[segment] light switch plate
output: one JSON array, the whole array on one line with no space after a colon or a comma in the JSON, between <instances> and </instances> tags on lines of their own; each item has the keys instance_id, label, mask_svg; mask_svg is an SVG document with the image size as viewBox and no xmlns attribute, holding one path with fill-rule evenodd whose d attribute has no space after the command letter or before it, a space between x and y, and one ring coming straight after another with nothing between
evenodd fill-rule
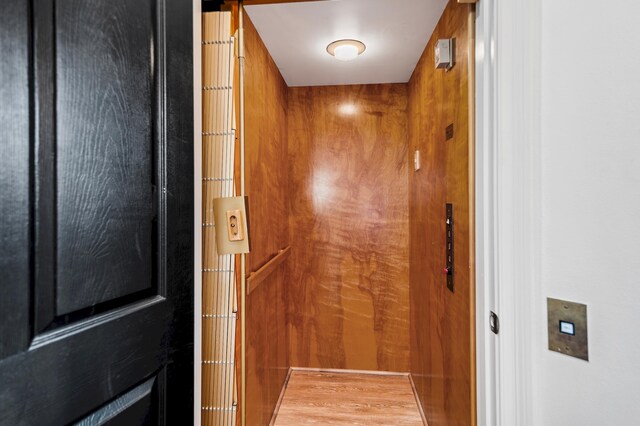
<instances>
[{"instance_id":1,"label":"light switch plate","mask_svg":"<svg viewBox=\"0 0 640 426\"><path fill-rule=\"evenodd\" d=\"M435 49L434 53L435 59L435 64L436 68L443 68L447 70L451 69L454 63L453 54L454 44L453 39L438 39L435 45Z\"/></svg>"},{"instance_id":2,"label":"light switch plate","mask_svg":"<svg viewBox=\"0 0 640 426\"><path fill-rule=\"evenodd\" d=\"M551 298L547 298L548 328L548 344L549 350L555 351L561 353L588 361L589 360L588 351L587 312L587 306L583 304Z\"/></svg>"}]
</instances>

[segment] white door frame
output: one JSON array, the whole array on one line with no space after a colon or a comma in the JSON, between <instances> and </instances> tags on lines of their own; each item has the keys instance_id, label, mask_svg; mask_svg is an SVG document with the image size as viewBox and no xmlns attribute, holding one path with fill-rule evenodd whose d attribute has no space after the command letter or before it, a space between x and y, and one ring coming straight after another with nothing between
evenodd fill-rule
<instances>
[{"instance_id":1,"label":"white door frame","mask_svg":"<svg viewBox=\"0 0 640 426\"><path fill-rule=\"evenodd\" d=\"M476 5L476 206L476 306L477 342L476 353L478 426L526 426L534 424L531 407L532 397L532 362L534 301L537 297L540 251L540 85L541 2L526 0L480 0ZM489 311L495 311L500 317L500 331L496 337L489 329Z\"/></svg>"},{"instance_id":2,"label":"white door frame","mask_svg":"<svg viewBox=\"0 0 640 426\"><path fill-rule=\"evenodd\" d=\"M201 424L201 386L202 312L202 215L202 75L202 32L202 19L201 0L193 0L193 83L194 119L194 239L194 364L193 390L194 398L194 419L193 424L197 426Z\"/></svg>"}]
</instances>

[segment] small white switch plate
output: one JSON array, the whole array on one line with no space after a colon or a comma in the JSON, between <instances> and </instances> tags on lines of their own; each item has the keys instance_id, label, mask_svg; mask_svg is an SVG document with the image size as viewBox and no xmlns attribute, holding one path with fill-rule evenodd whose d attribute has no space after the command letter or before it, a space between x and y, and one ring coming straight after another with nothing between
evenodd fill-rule
<instances>
[{"instance_id":1,"label":"small white switch plate","mask_svg":"<svg viewBox=\"0 0 640 426\"><path fill-rule=\"evenodd\" d=\"M443 68L447 70L451 69L453 66L453 39L440 39L436 41L435 50L435 64L436 68Z\"/></svg>"},{"instance_id":2,"label":"small white switch plate","mask_svg":"<svg viewBox=\"0 0 640 426\"><path fill-rule=\"evenodd\" d=\"M414 171L416 171L420 170L421 166L421 163L420 150L416 150L414 153Z\"/></svg>"}]
</instances>

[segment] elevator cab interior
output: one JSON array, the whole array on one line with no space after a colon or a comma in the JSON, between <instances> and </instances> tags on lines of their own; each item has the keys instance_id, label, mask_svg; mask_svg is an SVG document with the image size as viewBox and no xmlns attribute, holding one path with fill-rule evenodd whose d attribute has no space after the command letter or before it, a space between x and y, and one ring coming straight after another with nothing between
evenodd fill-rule
<instances>
[{"instance_id":1,"label":"elevator cab interior","mask_svg":"<svg viewBox=\"0 0 640 426\"><path fill-rule=\"evenodd\" d=\"M221 220L206 219L215 206L206 199L246 195L246 221L250 252L222 259L214 254L215 237L203 232L203 271L202 425L394 424L475 425L474 220L474 3L455 0L351 0L287 2L245 0L210 3L203 13L203 177L203 212L205 229L222 233ZM230 139L226 154L214 146L226 128L218 128L212 118L221 105L215 88L233 86L228 99ZM226 51L232 58L223 85L206 79L217 72L218 49L228 37L239 45ZM216 32L210 29L216 13L227 13L229 22ZM228 291L220 296L218 271L227 271Z\"/></svg>"}]
</instances>

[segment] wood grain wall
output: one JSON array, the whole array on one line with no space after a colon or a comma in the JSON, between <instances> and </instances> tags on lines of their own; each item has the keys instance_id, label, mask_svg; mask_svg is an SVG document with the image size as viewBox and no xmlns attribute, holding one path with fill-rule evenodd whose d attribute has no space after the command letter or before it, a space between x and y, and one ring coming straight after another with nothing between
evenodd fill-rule
<instances>
[{"instance_id":1,"label":"wood grain wall","mask_svg":"<svg viewBox=\"0 0 640 426\"><path fill-rule=\"evenodd\" d=\"M407 84L373 85L302 87L289 88L288 115L290 214L291 256L290 260L289 305L291 364L298 367L309 367L409 371L409 340L407 126Z\"/></svg>"},{"instance_id":2,"label":"wood grain wall","mask_svg":"<svg viewBox=\"0 0 640 426\"><path fill-rule=\"evenodd\" d=\"M285 83L247 14L245 14L245 106L246 193L249 197L249 219L251 239L251 252L247 257L247 273L254 272L289 244L288 224L287 151L287 132L286 128L287 88ZM254 426L265 425L269 423L289 368L288 353L288 339L286 319L286 260L268 276L247 298L247 424Z\"/></svg>"},{"instance_id":3,"label":"wood grain wall","mask_svg":"<svg viewBox=\"0 0 640 426\"><path fill-rule=\"evenodd\" d=\"M411 372L428 421L430 426L445 425L467 425L475 423L474 304L472 234L472 204L470 188L473 184L470 172L473 144L470 144L470 127L469 78L473 46L470 15L473 6L450 0L409 82L409 141L411 157L416 149L421 150L422 168L417 172L410 171L410 230L411 344ZM451 293L446 287L445 262L445 206L448 202L454 204L454 273L455 293ZM434 69L434 44L438 38L455 38L455 66L449 71ZM453 139L445 140L445 128L452 123L454 127Z\"/></svg>"}]
</instances>

